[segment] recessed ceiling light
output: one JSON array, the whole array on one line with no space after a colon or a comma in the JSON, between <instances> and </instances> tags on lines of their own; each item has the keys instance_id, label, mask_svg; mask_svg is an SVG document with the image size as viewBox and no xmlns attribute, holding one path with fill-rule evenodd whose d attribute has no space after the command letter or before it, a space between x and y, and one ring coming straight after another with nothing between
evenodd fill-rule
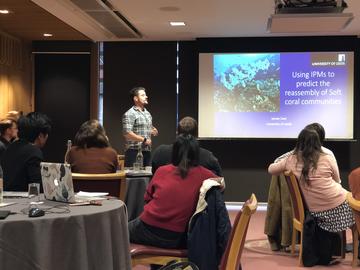
<instances>
[{"instance_id":1,"label":"recessed ceiling light","mask_svg":"<svg viewBox=\"0 0 360 270\"><path fill-rule=\"evenodd\" d=\"M8 14L11 12L8 10L0 10L0 14Z\"/></svg>"},{"instance_id":2,"label":"recessed ceiling light","mask_svg":"<svg viewBox=\"0 0 360 270\"><path fill-rule=\"evenodd\" d=\"M44 33L43 36L46 37L51 37L54 35L50 33Z\"/></svg>"},{"instance_id":3,"label":"recessed ceiling light","mask_svg":"<svg viewBox=\"0 0 360 270\"><path fill-rule=\"evenodd\" d=\"M185 22L179 21L173 21L169 23L171 24L169 25L174 26L185 26Z\"/></svg>"}]
</instances>

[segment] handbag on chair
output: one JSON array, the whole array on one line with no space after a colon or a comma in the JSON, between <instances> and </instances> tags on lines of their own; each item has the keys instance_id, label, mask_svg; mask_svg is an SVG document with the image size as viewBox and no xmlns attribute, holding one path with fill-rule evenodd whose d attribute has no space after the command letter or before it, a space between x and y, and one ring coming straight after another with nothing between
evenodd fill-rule
<instances>
[{"instance_id":1,"label":"handbag on chair","mask_svg":"<svg viewBox=\"0 0 360 270\"><path fill-rule=\"evenodd\" d=\"M160 268L159 270L199 270L199 269L194 263L190 262L185 262L171 261L166 265Z\"/></svg>"}]
</instances>

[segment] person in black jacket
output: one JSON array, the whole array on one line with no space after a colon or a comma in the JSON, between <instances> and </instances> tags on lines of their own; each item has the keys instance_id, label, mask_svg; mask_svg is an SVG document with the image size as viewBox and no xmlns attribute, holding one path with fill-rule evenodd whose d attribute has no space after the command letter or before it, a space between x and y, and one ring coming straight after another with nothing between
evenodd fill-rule
<instances>
[{"instance_id":1,"label":"person in black jacket","mask_svg":"<svg viewBox=\"0 0 360 270\"><path fill-rule=\"evenodd\" d=\"M51 123L49 118L44 114L36 112L32 112L27 115L20 118L18 122L19 135L19 139L9 145L9 146L4 153L1 163L4 176L4 190L9 191L27 191L29 183L41 183L41 179L40 164L43 160L43 155L41 149L46 143L49 134L51 130Z\"/></svg>"},{"instance_id":2,"label":"person in black jacket","mask_svg":"<svg viewBox=\"0 0 360 270\"><path fill-rule=\"evenodd\" d=\"M16 121L12 119L3 119L1 120L0 121L0 161L2 156L2 155L13 140L17 138L17 136L18 130Z\"/></svg>"},{"instance_id":3,"label":"person in black jacket","mask_svg":"<svg viewBox=\"0 0 360 270\"><path fill-rule=\"evenodd\" d=\"M153 175L157 169L161 166L166 165L171 163L172 149L172 145L167 145L163 144L156 148L153 153L152 158L152 169ZM221 167L219 163L217 158L213 154L213 153L205 149L200 147L199 161L199 165L200 165L210 170L218 176L223 176L222 173ZM181 119L178 124L177 131L177 135L183 134L185 135L190 134L196 138L198 135L198 128L197 121L193 118L188 116Z\"/></svg>"},{"instance_id":4,"label":"person in black jacket","mask_svg":"<svg viewBox=\"0 0 360 270\"><path fill-rule=\"evenodd\" d=\"M201 196L201 198L205 198L206 204L206 208L197 209L196 212L191 219L188 232L187 244L189 261L194 262L200 269L213 270L218 270L222 257L227 245L231 230L231 225L229 217L221 191L221 187L210 187L207 185L203 185L201 189L204 194L206 191L206 196ZM198 202L198 206L205 204Z\"/></svg>"}]
</instances>

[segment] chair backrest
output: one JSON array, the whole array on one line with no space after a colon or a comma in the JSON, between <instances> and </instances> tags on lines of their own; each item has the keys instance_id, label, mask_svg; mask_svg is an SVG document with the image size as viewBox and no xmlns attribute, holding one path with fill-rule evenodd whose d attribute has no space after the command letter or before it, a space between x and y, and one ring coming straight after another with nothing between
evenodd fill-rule
<instances>
[{"instance_id":1,"label":"chair backrest","mask_svg":"<svg viewBox=\"0 0 360 270\"><path fill-rule=\"evenodd\" d=\"M303 224L305 215L304 201L302 195L297 178L296 177L293 173L292 171L285 171L284 174L289 190L290 196L292 202L293 208L292 206L293 212L293 217Z\"/></svg>"},{"instance_id":2,"label":"chair backrest","mask_svg":"<svg viewBox=\"0 0 360 270\"><path fill-rule=\"evenodd\" d=\"M360 232L360 200L356 200L353 196L351 192L348 192L347 197L348 198L346 198L349 204L352 209L353 213L356 223L357 230Z\"/></svg>"},{"instance_id":3,"label":"chair backrest","mask_svg":"<svg viewBox=\"0 0 360 270\"><path fill-rule=\"evenodd\" d=\"M360 167L359 167L352 170L348 177L348 182L351 193L347 195L347 200L352 209L356 224L356 229L357 227L358 232L360 232L360 184L359 186L360 180Z\"/></svg>"},{"instance_id":4,"label":"chair backrest","mask_svg":"<svg viewBox=\"0 0 360 270\"><path fill-rule=\"evenodd\" d=\"M94 174L76 173L72 173L73 183L75 192L81 191L94 192L109 192L109 195L117 197L123 201L125 200L126 186L126 180L124 171L120 171L120 172L104 174Z\"/></svg>"},{"instance_id":5,"label":"chair backrest","mask_svg":"<svg viewBox=\"0 0 360 270\"><path fill-rule=\"evenodd\" d=\"M225 251L223 255L219 269L222 270L236 270L240 269L240 260L244 245L247 231L251 216L256 211L257 207L257 201L256 197L253 193L249 200L245 202L243 207L236 216L228 243Z\"/></svg>"}]
</instances>

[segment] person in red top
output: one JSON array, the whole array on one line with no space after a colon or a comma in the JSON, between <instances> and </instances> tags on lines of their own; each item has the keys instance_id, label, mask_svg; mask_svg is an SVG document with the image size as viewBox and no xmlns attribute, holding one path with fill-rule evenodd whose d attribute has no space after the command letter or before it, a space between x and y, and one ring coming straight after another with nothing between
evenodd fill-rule
<instances>
[{"instance_id":1,"label":"person in red top","mask_svg":"<svg viewBox=\"0 0 360 270\"><path fill-rule=\"evenodd\" d=\"M217 177L213 172L199 165L199 146L197 140L191 135L179 135L173 145L172 156L172 164L159 167L156 171L145 193L144 197L146 204L142 213L139 217L129 222L129 228L130 242L139 244L150 245L165 248L182 248L186 247L187 224L189 220L196 208L199 195L199 191L203 181L209 178Z\"/></svg>"}]
</instances>

